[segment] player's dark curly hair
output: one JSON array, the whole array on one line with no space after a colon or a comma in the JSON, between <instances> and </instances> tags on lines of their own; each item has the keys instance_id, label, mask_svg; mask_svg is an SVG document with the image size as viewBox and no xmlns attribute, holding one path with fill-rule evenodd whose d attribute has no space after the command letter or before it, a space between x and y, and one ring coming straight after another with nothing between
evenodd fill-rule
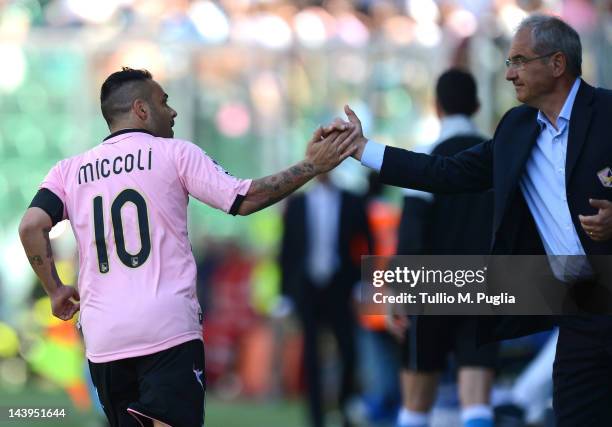
<instances>
[{"instance_id":1,"label":"player's dark curly hair","mask_svg":"<svg viewBox=\"0 0 612 427\"><path fill-rule=\"evenodd\" d=\"M122 70L114 73L109 76L102 85L100 95L101 109L104 118L109 125L119 116L129 112L133 101L137 98L148 100L149 96L147 87L141 83L152 80L152 76L150 72L146 70L133 69L128 67L122 67Z\"/></svg>"}]
</instances>

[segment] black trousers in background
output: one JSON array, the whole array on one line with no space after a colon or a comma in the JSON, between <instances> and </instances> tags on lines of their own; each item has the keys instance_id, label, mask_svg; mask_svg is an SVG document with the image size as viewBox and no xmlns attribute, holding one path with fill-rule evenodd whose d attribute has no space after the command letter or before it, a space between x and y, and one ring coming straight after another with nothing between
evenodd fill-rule
<instances>
[{"instance_id":1,"label":"black trousers in background","mask_svg":"<svg viewBox=\"0 0 612 427\"><path fill-rule=\"evenodd\" d=\"M297 302L300 319L302 323L304 338L304 357L308 405L309 413L312 427L324 427L324 419L321 379L321 366L318 339L323 326L329 327L335 339L342 365L342 370L339 397L339 406L344 418L345 425L347 425L345 410L347 400L354 391L355 351L355 320L351 305L351 296L346 290L332 283L320 288L308 282L303 289L303 299Z\"/></svg>"},{"instance_id":2,"label":"black trousers in background","mask_svg":"<svg viewBox=\"0 0 612 427\"><path fill-rule=\"evenodd\" d=\"M612 316L579 315L581 316L566 316L559 319L560 330L553 371L553 404L557 427L603 427L612 425Z\"/></svg>"}]
</instances>

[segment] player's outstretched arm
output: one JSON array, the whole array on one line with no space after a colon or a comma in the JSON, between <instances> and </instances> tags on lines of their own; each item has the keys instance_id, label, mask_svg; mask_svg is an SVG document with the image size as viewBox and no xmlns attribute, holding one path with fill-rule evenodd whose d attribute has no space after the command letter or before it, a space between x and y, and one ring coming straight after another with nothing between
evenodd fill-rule
<instances>
[{"instance_id":1,"label":"player's outstretched arm","mask_svg":"<svg viewBox=\"0 0 612 427\"><path fill-rule=\"evenodd\" d=\"M238 215L248 215L267 207L283 199L317 175L331 170L354 152L356 148L353 142L357 135L352 124L342 124L323 138L322 128L318 128L309 142L304 160L276 174L254 180L238 210Z\"/></svg>"},{"instance_id":2,"label":"player's outstretched arm","mask_svg":"<svg viewBox=\"0 0 612 427\"><path fill-rule=\"evenodd\" d=\"M37 207L32 207L27 210L19 226L19 234L28 259L33 269L42 283L44 289L51 299L53 315L63 320L70 320L79 309L79 296L77 290L73 287L64 285L58 276L53 256L49 233L52 227L51 217L43 210Z\"/></svg>"}]
</instances>

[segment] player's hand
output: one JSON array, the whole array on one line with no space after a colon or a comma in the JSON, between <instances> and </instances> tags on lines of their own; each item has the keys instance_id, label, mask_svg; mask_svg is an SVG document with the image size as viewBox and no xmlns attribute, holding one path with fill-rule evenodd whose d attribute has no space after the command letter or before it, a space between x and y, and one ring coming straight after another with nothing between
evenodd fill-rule
<instances>
[{"instance_id":1,"label":"player's hand","mask_svg":"<svg viewBox=\"0 0 612 427\"><path fill-rule=\"evenodd\" d=\"M347 124L344 131L334 131L326 136L323 135L323 128L319 127L314 133L312 138L308 144L306 152L306 161L313 165L316 173L318 174L326 172L332 169L348 157L353 154L357 147L354 145L353 140L355 136L352 131L355 129L349 124Z\"/></svg>"},{"instance_id":2,"label":"player's hand","mask_svg":"<svg viewBox=\"0 0 612 427\"><path fill-rule=\"evenodd\" d=\"M355 159L360 161L366 144L368 140L363 134L362 124L360 120L352 109L347 105L345 105L344 109L349 121L354 127L355 136L354 139L354 143L356 144L357 148L353 155Z\"/></svg>"},{"instance_id":3,"label":"player's hand","mask_svg":"<svg viewBox=\"0 0 612 427\"><path fill-rule=\"evenodd\" d=\"M589 199L589 202L593 207L598 209L598 214L587 216L583 215L579 215L579 219L584 230L591 239L595 241L605 241L612 238L612 202L607 200L595 199Z\"/></svg>"},{"instance_id":4,"label":"player's hand","mask_svg":"<svg viewBox=\"0 0 612 427\"><path fill-rule=\"evenodd\" d=\"M351 137L357 146L357 150L353 154L354 159L360 160L367 141L363 134L362 125L360 120L352 109L348 105L344 105L344 109L349 121L347 122L339 118L334 119L328 126L323 127L322 132L325 137L333 132L344 130L347 125L352 127L353 131Z\"/></svg>"},{"instance_id":5,"label":"player's hand","mask_svg":"<svg viewBox=\"0 0 612 427\"><path fill-rule=\"evenodd\" d=\"M65 321L69 320L79 311L80 307L79 300L80 302L80 297L75 287L62 285L55 290L50 296L53 316Z\"/></svg>"},{"instance_id":6,"label":"player's hand","mask_svg":"<svg viewBox=\"0 0 612 427\"><path fill-rule=\"evenodd\" d=\"M325 137L329 135L334 132L341 132L353 127L353 125L349 122L345 121L338 117L337 117L328 125L322 127L322 136Z\"/></svg>"}]
</instances>

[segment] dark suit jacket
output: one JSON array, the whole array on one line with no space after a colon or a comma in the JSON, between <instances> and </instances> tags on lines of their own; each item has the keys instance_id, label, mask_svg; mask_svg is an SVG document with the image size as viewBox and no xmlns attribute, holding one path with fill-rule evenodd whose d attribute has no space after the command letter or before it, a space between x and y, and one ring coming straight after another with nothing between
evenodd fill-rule
<instances>
[{"instance_id":1,"label":"dark suit jacket","mask_svg":"<svg viewBox=\"0 0 612 427\"><path fill-rule=\"evenodd\" d=\"M371 244L371 236L368 225L364 199L340 189L340 201L337 245L339 258L339 268L333 278L333 285L337 291L333 293L348 304L353 285L360 280L361 270L361 255L368 255ZM299 306L303 300L306 286L311 286L307 270L307 259L310 243L306 211L306 198L304 193L289 198L284 218L284 230L280 258L280 264L282 272L282 294L289 296Z\"/></svg>"},{"instance_id":2,"label":"dark suit jacket","mask_svg":"<svg viewBox=\"0 0 612 427\"><path fill-rule=\"evenodd\" d=\"M386 147L380 180L388 184L414 188L436 193L455 193L484 191L492 188L494 192L493 238L491 248L491 254L544 254L544 249L533 219L519 187L519 181L539 133L537 109L524 105L509 110L501 120L492 139L451 157L430 156L390 147ZM604 187L598 178L597 172L612 165L612 143L611 139L612 91L592 87L582 81L576 97L570 119L565 174L567 200L574 225L587 255L599 255L612 254L612 241L598 242L591 240L582 229L578 218L578 214L593 215L597 210L589 205L589 198L612 200L612 188ZM517 321L500 318L494 323L507 322L501 327L493 325L493 334L500 338L506 338L528 334L551 326L551 319L518 317Z\"/></svg>"}]
</instances>

